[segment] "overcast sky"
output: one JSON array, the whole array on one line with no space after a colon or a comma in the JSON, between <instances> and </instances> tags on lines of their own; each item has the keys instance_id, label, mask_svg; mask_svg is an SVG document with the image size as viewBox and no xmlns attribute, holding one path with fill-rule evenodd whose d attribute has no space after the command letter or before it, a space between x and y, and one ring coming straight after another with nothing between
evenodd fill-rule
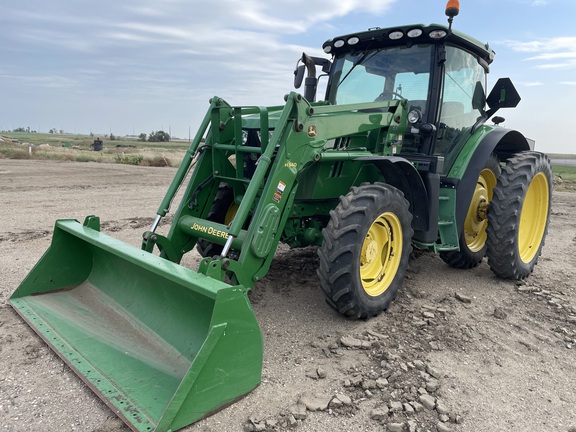
<instances>
[{"instance_id":1,"label":"overcast sky","mask_svg":"<svg viewBox=\"0 0 576 432\"><path fill-rule=\"evenodd\" d=\"M69 132L126 135L163 129L186 139L190 127L193 134L208 106L208 99L217 94L233 105L275 105L283 103L283 95L292 90L293 69L302 52L322 56L321 43L335 36L371 28L416 23L445 23L445 0L159 0L20 0L3 3L0 15L0 130L26 127L43 132L55 127ZM511 77L523 99L517 109L499 111L506 120L506 126L517 129L535 140L539 151L576 153L571 127L576 95L576 0L461 0L461 14L455 18L454 27L489 44L497 53L489 78L489 88L501 76Z\"/></svg>"}]
</instances>

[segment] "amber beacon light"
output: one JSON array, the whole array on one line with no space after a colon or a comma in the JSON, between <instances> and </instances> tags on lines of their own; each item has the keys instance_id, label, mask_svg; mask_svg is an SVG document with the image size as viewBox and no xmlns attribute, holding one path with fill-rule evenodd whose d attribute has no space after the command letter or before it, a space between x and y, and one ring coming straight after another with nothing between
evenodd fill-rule
<instances>
[{"instance_id":1,"label":"amber beacon light","mask_svg":"<svg viewBox=\"0 0 576 432\"><path fill-rule=\"evenodd\" d=\"M448 0L446 7L445 13L448 17L449 29L450 31L451 29L453 18L459 14L459 10L460 8L459 4L459 0Z\"/></svg>"}]
</instances>

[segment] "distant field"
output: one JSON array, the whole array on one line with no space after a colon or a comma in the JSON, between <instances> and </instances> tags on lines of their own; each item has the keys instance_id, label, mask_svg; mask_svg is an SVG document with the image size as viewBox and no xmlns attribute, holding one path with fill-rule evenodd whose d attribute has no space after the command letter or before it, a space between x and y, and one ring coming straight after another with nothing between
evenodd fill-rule
<instances>
[{"instance_id":1,"label":"distant field","mask_svg":"<svg viewBox=\"0 0 576 432\"><path fill-rule=\"evenodd\" d=\"M16 140L18 142L0 141L0 158L25 159L29 158L38 159L65 160L84 162L122 163L135 165L170 166L178 166L189 144L187 140L178 140L165 143L155 142L143 142L134 137L117 137L114 141L102 136L23 133L3 133L2 136ZM560 176L565 186L576 185L576 154L547 154L553 161L552 168L555 175ZM91 145L98 136L103 142L103 151L93 151Z\"/></svg>"},{"instance_id":2,"label":"distant field","mask_svg":"<svg viewBox=\"0 0 576 432\"><path fill-rule=\"evenodd\" d=\"M78 135L38 133L0 133L0 136L4 136L18 140L21 143L28 143L36 145L47 144L54 146L65 146L69 145L90 148L90 146L96 138L100 138L104 143L104 147L110 147L136 145L139 147L186 149L188 146L188 140L175 140L165 143L140 141L137 137L116 137L112 140L105 136L101 135Z\"/></svg>"},{"instance_id":3,"label":"distant field","mask_svg":"<svg viewBox=\"0 0 576 432\"><path fill-rule=\"evenodd\" d=\"M576 154L563 154L547 153L547 155L550 159L565 160L576 160Z\"/></svg>"},{"instance_id":4,"label":"distant field","mask_svg":"<svg viewBox=\"0 0 576 432\"><path fill-rule=\"evenodd\" d=\"M558 165L553 164L552 167L553 173L561 178L564 183L576 183L576 166L572 166Z\"/></svg>"},{"instance_id":5,"label":"distant field","mask_svg":"<svg viewBox=\"0 0 576 432\"><path fill-rule=\"evenodd\" d=\"M165 143L155 142L144 142L132 137L121 137L111 140L105 136L45 134L27 133L2 133L3 141L0 141L0 158L66 160L84 162L121 163L137 165L170 166L178 166L189 144L186 140L178 140ZM97 137L103 141L103 151L93 151L91 146Z\"/></svg>"}]
</instances>

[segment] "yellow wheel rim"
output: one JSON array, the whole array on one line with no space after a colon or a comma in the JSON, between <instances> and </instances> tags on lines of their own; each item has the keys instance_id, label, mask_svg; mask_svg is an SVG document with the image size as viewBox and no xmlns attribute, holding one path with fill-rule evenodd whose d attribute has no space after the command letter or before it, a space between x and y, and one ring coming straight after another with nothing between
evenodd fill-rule
<instances>
[{"instance_id":1,"label":"yellow wheel rim","mask_svg":"<svg viewBox=\"0 0 576 432\"><path fill-rule=\"evenodd\" d=\"M387 290L394 278L399 267L402 254L403 241L402 226L398 217L394 214L389 212L385 212L378 217L372 224L369 229L362 246L360 261L360 275L362 284L366 293L371 296L378 296Z\"/></svg>"},{"instance_id":2,"label":"yellow wheel rim","mask_svg":"<svg viewBox=\"0 0 576 432\"><path fill-rule=\"evenodd\" d=\"M547 176L540 171L532 180L527 191L522 208L518 236L518 250L521 260L525 263L530 263L534 258L539 250L546 226L549 207L549 186Z\"/></svg>"},{"instance_id":3,"label":"yellow wheel rim","mask_svg":"<svg viewBox=\"0 0 576 432\"><path fill-rule=\"evenodd\" d=\"M487 223L487 211L488 205L493 196L493 191L497 183L497 176L490 168L486 168L481 171L472 199L464 224L464 235L466 244L471 252L478 252L484 247L487 237L486 231Z\"/></svg>"},{"instance_id":4,"label":"yellow wheel rim","mask_svg":"<svg viewBox=\"0 0 576 432\"><path fill-rule=\"evenodd\" d=\"M229 225L231 223L235 216L237 212L239 206L235 203L231 204L227 211L224 219L224 223L225 225Z\"/></svg>"}]
</instances>

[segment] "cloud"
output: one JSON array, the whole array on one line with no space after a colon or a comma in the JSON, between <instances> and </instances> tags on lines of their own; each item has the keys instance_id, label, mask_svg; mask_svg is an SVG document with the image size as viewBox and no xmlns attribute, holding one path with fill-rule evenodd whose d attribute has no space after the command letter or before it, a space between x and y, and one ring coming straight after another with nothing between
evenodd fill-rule
<instances>
[{"instance_id":1,"label":"cloud","mask_svg":"<svg viewBox=\"0 0 576 432\"><path fill-rule=\"evenodd\" d=\"M3 5L0 17L0 69L9 82L19 83L3 92L3 97L18 99L21 92L41 94L51 101L63 99L61 92L69 88L67 96L71 102L77 94L80 105L90 99L90 105L102 104L105 108L98 111L102 117L120 98L124 107L132 100L138 103L137 111L145 106L156 112L175 114L175 103L186 102L186 107L203 105L215 93L234 103L274 105L281 104L283 95L292 89L293 69L302 52L322 56L321 43L342 31L330 21L352 14L367 13L376 16L385 14L397 0L244 0L240 3L236 0L148 0L81 2L74 0L24 0ZM126 108L121 115L131 115Z\"/></svg>"},{"instance_id":2,"label":"cloud","mask_svg":"<svg viewBox=\"0 0 576 432\"><path fill-rule=\"evenodd\" d=\"M61 89L72 90L78 87L79 84L77 80L67 77L54 75L38 76L30 76L16 75L0 74L0 80L2 80L6 83L14 83L14 85L25 86L23 87L32 88L37 87L53 89Z\"/></svg>"},{"instance_id":3,"label":"cloud","mask_svg":"<svg viewBox=\"0 0 576 432\"><path fill-rule=\"evenodd\" d=\"M247 63L246 55L250 55L252 62L258 61L260 51L270 57L270 50L276 50L275 59L292 57L294 53L308 48L304 46L286 45L283 40L289 35L302 34L352 12L359 13L383 14L396 0L286 0L267 1L261 0L245 0L240 4L235 0L222 0L216 3L211 0L139 0L128 3L104 0L96 4L83 2L80 8L76 0L58 0L52 3L41 0L28 0L26 6L10 5L4 8L3 13L6 21L1 38L7 41L6 45L31 54L46 52L56 57L82 52L87 56L78 58L78 62L92 61L100 57L119 58L123 57L144 58L149 56L173 64L179 60L177 56L188 53L204 58L215 58L225 54L227 63L234 62L241 67ZM319 53L321 40L310 44Z\"/></svg>"},{"instance_id":4,"label":"cloud","mask_svg":"<svg viewBox=\"0 0 576 432\"><path fill-rule=\"evenodd\" d=\"M544 83L538 81L534 81L532 82L519 82L516 84L521 85L527 87L536 87L544 85Z\"/></svg>"},{"instance_id":5,"label":"cloud","mask_svg":"<svg viewBox=\"0 0 576 432\"><path fill-rule=\"evenodd\" d=\"M558 37L525 42L517 41L507 41L506 45L513 50L522 53L533 54L531 53L538 53L535 55L524 58L527 61L539 63L535 66L540 69L569 69L576 68L576 37Z\"/></svg>"},{"instance_id":6,"label":"cloud","mask_svg":"<svg viewBox=\"0 0 576 432\"><path fill-rule=\"evenodd\" d=\"M550 2L550 0L515 0L515 3L518 3L524 5L528 5L534 7L547 6Z\"/></svg>"}]
</instances>

